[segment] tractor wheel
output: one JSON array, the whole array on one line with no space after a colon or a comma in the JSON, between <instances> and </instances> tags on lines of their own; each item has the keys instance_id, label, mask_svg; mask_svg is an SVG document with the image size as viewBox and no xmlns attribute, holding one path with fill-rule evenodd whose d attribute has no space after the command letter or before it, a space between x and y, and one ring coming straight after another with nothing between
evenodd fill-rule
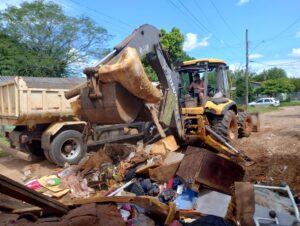
<instances>
[{"instance_id":1,"label":"tractor wheel","mask_svg":"<svg viewBox=\"0 0 300 226\"><path fill-rule=\"evenodd\" d=\"M236 115L234 111L230 110L226 112L223 117L219 118L216 118L212 120L212 127L215 132L216 132L225 139L225 140L230 141L237 139L238 135L238 124Z\"/></svg>"},{"instance_id":2,"label":"tractor wheel","mask_svg":"<svg viewBox=\"0 0 300 226\"><path fill-rule=\"evenodd\" d=\"M245 137L249 137L252 131L253 125L251 115L245 112L240 112L238 115L238 127L239 125L238 133L240 138Z\"/></svg>"}]
</instances>

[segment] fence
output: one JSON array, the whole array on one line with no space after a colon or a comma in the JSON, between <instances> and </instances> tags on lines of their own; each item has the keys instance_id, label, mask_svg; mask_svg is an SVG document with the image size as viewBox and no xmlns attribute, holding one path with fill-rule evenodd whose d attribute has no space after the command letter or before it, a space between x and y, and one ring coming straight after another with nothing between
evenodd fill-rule
<instances>
[{"instance_id":1,"label":"fence","mask_svg":"<svg viewBox=\"0 0 300 226\"><path fill-rule=\"evenodd\" d=\"M276 95L276 98L281 101L300 101L300 92L294 92L292 93L284 93Z\"/></svg>"}]
</instances>

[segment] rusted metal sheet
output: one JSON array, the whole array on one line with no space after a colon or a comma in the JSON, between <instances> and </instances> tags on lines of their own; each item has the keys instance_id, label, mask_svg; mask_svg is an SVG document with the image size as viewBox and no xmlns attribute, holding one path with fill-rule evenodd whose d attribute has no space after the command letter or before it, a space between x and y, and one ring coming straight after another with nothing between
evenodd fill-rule
<instances>
[{"instance_id":1,"label":"rusted metal sheet","mask_svg":"<svg viewBox=\"0 0 300 226\"><path fill-rule=\"evenodd\" d=\"M102 98L95 99L93 100L89 98L89 92L88 88L83 88L81 91L80 98L82 118L84 121L88 121L92 123L104 124L108 124L129 123L135 120L143 105L142 100L138 98L133 95L120 85L116 82L112 83L102 84Z\"/></svg>"},{"instance_id":2,"label":"rusted metal sheet","mask_svg":"<svg viewBox=\"0 0 300 226\"><path fill-rule=\"evenodd\" d=\"M209 187L212 189L223 192L227 194L231 194L232 192L231 188L234 186L234 181L242 181L244 175L244 171L242 167L235 163L229 160L219 156L203 148L200 148L189 146L177 172L177 174L182 180L185 184L195 191L198 191L200 185L204 185Z\"/></svg>"},{"instance_id":3,"label":"rusted metal sheet","mask_svg":"<svg viewBox=\"0 0 300 226\"><path fill-rule=\"evenodd\" d=\"M18 183L2 175L0 175L0 193L10 196L14 197L13 198L21 200L33 205L37 206L43 209L44 213L53 214L64 214L68 212L68 207L62 204L51 198L41 194L24 186L24 185Z\"/></svg>"}]
</instances>

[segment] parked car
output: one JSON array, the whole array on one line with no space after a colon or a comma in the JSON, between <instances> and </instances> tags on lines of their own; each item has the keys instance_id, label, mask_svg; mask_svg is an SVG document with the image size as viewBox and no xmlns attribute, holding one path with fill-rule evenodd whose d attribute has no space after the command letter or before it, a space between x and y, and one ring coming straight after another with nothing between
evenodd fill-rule
<instances>
[{"instance_id":1,"label":"parked car","mask_svg":"<svg viewBox=\"0 0 300 226\"><path fill-rule=\"evenodd\" d=\"M261 98L257 100L250 103L249 102L249 106L254 106L252 107L259 106L265 106L263 107L272 106L278 106L280 105L280 101L274 98Z\"/></svg>"}]
</instances>

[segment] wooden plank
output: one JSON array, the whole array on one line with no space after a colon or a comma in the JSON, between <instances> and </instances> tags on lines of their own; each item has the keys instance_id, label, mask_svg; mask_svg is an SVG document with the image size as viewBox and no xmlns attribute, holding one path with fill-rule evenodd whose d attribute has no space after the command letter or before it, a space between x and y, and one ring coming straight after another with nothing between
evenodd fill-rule
<instances>
[{"instance_id":1,"label":"wooden plank","mask_svg":"<svg viewBox=\"0 0 300 226\"><path fill-rule=\"evenodd\" d=\"M97 197L91 197L83 199L77 199L71 200L65 204L69 206L88 204L91 203L106 203L110 202L117 203L128 203L135 204L145 209L146 212L151 212L157 215L159 215L166 218L168 216L170 208L169 206L161 202L156 198L152 197L140 196L136 197L132 196L125 196L101 197L95 196Z\"/></svg>"},{"instance_id":2,"label":"wooden plank","mask_svg":"<svg viewBox=\"0 0 300 226\"><path fill-rule=\"evenodd\" d=\"M45 213L52 214L64 214L68 212L68 207L61 203L51 198L37 192L28 188L27 187L12 180L2 175L0 175L0 192L9 196L12 196L13 198L21 200L33 205L37 206L43 209Z\"/></svg>"},{"instance_id":3,"label":"wooden plank","mask_svg":"<svg viewBox=\"0 0 300 226\"><path fill-rule=\"evenodd\" d=\"M25 203L19 200L15 199L11 197L0 193L0 210L8 211L12 211L16 209L20 209L33 207L32 206L32 205Z\"/></svg>"}]
</instances>

